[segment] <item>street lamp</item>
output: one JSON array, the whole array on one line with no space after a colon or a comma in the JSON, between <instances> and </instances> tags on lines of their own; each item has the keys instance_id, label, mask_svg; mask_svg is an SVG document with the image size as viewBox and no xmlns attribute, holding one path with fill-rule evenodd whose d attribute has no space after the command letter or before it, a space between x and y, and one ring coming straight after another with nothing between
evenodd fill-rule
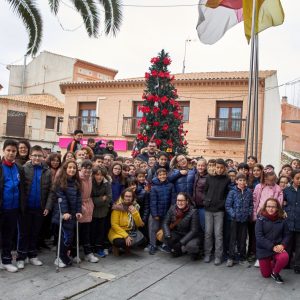
<instances>
[{"instance_id":1,"label":"street lamp","mask_svg":"<svg viewBox=\"0 0 300 300\"><path fill-rule=\"evenodd\" d=\"M184 75L185 71L185 67L186 67L185 63L186 57L186 53L187 43L193 41L190 39L186 39L185 42L184 56L183 63L183 68L182 72Z\"/></svg>"}]
</instances>

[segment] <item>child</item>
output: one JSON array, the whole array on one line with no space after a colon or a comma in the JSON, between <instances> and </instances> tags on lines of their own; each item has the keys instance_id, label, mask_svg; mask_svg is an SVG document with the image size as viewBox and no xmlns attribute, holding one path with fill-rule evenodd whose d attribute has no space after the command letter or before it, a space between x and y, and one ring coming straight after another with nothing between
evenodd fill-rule
<instances>
[{"instance_id":1,"label":"child","mask_svg":"<svg viewBox=\"0 0 300 300\"><path fill-rule=\"evenodd\" d=\"M80 219L82 217L81 210L81 202L80 182L79 175L76 162L69 160L62 166L61 171L58 175L55 181L54 186L54 190L56 194L56 198L61 200L60 206L63 218L62 224L61 239L61 243L59 251L59 257L56 258L54 264L62 268L72 264L72 261L69 255L72 246L76 224L76 219ZM60 215L58 202L54 204L54 205L52 222L59 226ZM51 207L48 201L46 207Z\"/></svg>"},{"instance_id":2,"label":"child","mask_svg":"<svg viewBox=\"0 0 300 300\"><path fill-rule=\"evenodd\" d=\"M126 180L126 182L129 177L129 165L128 165L124 163L122 166L122 174L125 180Z\"/></svg>"},{"instance_id":3,"label":"child","mask_svg":"<svg viewBox=\"0 0 300 300\"><path fill-rule=\"evenodd\" d=\"M92 159L93 167L102 167L104 163L104 159L103 155L94 155L94 157Z\"/></svg>"},{"instance_id":4,"label":"child","mask_svg":"<svg viewBox=\"0 0 300 300\"><path fill-rule=\"evenodd\" d=\"M119 198L122 192L125 188L125 180L122 174L122 164L118 162L114 162L116 163L113 163L111 176L112 180L112 203L115 203Z\"/></svg>"},{"instance_id":5,"label":"child","mask_svg":"<svg viewBox=\"0 0 300 300\"><path fill-rule=\"evenodd\" d=\"M282 190L283 191L286 187L290 186L290 182L289 184L290 181L288 177L286 176L280 176L277 183L280 187Z\"/></svg>"},{"instance_id":6,"label":"child","mask_svg":"<svg viewBox=\"0 0 300 300\"><path fill-rule=\"evenodd\" d=\"M108 140L106 144L106 146L107 147L103 148L103 155L108 154L112 155L113 159L113 160L117 158L118 156L117 152L115 151L114 150L114 141L112 140Z\"/></svg>"},{"instance_id":7,"label":"child","mask_svg":"<svg viewBox=\"0 0 300 300\"><path fill-rule=\"evenodd\" d=\"M247 157L247 164L249 167L249 173L251 176L254 166L254 165L258 163L257 157L255 156L254 156L251 155Z\"/></svg>"},{"instance_id":8,"label":"child","mask_svg":"<svg viewBox=\"0 0 300 300\"><path fill-rule=\"evenodd\" d=\"M215 159L209 159L207 165L207 171L209 175L213 176L215 175L216 161Z\"/></svg>"},{"instance_id":9,"label":"child","mask_svg":"<svg viewBox=\"0 0 300 300\"><path fill-rule=\"evenodd\" d=\"M73 152L74 153L79 150L81 149L81 141L83 137L83 131L79 129L77 129L76 131L75 129L73 136L73 140L67 147L67 151Z\"/></svg>"},{"instance_id":10,"label":"child","mask_svg":"<svg viewBox=\"0 0 300 300\"><path fill-rule=\"evenodd\" d=\"M150 156L148 160L148 165L149 169L153 168L156 162L156 158L154 156Z\"/></svg>"},{"instance_id":11,"label":"child","mask_svg":"<svg viewBox=\"0 0 300 300\"><path fill-rule=\"evenodd\" d=\"M92 162L89 160L85 160L82 162L81 169L79 175L81 183L82 209L82 216L79 220L79 226L80 242L83 246L85 256L85 260L92 263L96 263L100 260L94 256L91 245L90 240L90 232L94 206L93 201L91 197L92 191L92 179L91 175L92 169Z\"/></svg>"},{"instance_id":12,"label":"child","mask_svg":"<svg viewBox=\"0 0 300 300\"><path fill-rule=\"evenodd\" d=\"M264 168L263 165L259 164L255 164L253 167L252 172L249 177L248 183L249 189L250 187L253 191L257 185L263 181L264 175L264 171L263 173Z\"/></svg>"},{"instance_id":13,"label":"child","mask_svg":"<svg viewBox=\"0 0 300 300\"><path fill-rule=\"evenodd\" d=\"M25 190L26 192L25 213L19 216L18 223L19 235L18 233L17 265L18 269L24 269L25 261L28 256L31 265L40 266L43 264L37 257L37 245L39 234L43 224L43 219L48 213L45 207L49 197L52 184L52 177L51 172L47 164L43 163L43 148L35 144L30 151L30 161L24 165L24 170L26 182Z\"/></svg>"},{"instance_id":14,"label":"child","mask_svg":"<svg viewBox=\"0 0 300 300\"><path fill-rule=\"evenodd\" d=\"M86 146L85 146L81 148L82 152L83 150L85 154L84 155L84 159L88 159L90 160L92 159L94 155L93 151L90 147Z\"/></svg>"},{"instance_id":15,"label":"child","mask_svg":"<svg viewBox=\"0 0 300 300\"><path fill-rule=\"evenodd\" d=\"M63 164L68 160L76 161L76 158L74 153L69 151L65 153L62 160L62 164Z\"/></svg>"},{"instance_id":16,"label":"child","mask_svg":"<svg viewBox=\"0 0 300 300\"><path fill-rule=\"evenodd\" d=\"M300 169L300 159L293 159L291 162L291 167L294 169L292 170Z\"/></svg>"},{"instance_id":17,"label":"child","mask_svg":"<svg viewBox=\"0 0 300 300\"><path fill-rule=\"evenodd\" d=\"M51 153L48 158L46 162L48 166L50 169L52 178L52 182L54 182L55 176L61 165L61 155L58 153Z\"/></svg>"},{"instance_id":18,"label":"child","mask_svg":"<svg viewBox=\"0 0 300 300\"><path fill-rule=\"evenodd\" d=\"M137 157L136 159L135 157L133 164L136 170L137 169L140 167L141 162L143 162L143 160L142 159Z\"/></svg>"},{"instance_id":19,"label":"child","mask_svg":"<svg viewBox=\"0 0 300 300\"><path fill-rule=\"evenodd\" d=\"M300 169L292 171L292 185L288 187L284 190L284 199L286 203L284 208L287 215L287 221L289 229L291 233L291 238L287 249L291 259L292 255L294 249L295 253L294 260L294 270L296 274L300 274Z\"/></svg>"},{"instance_id":20,"label":"child","mask_svg":"<svg viewBox=\"0 0 300 300\"><path fill-rule=\"evenodd\" d=\"M144 162L144 161L140 163L139 169L141 169L145 171L147 170L148 166L147 162Z\"/></svg>"},{"instance_id":21,"label":"child","mask_svg":"<svg viewBox=\"0 0 300 300\"><path fill-rule=\"evenodd\" d=\"M247 178L248 181L249 172L249 168L250 169L248 164L246 163L240 163L237 168L238 175L239 174L244 174Z\"/></svg>"},{"instance_id":22,"label":"child","mask_svg":"<svg viewBox=\"0 0 300 300\"><path fill-rule=\"evenodd\" d=\"M86 156L86 152L85 151L80 149L81 150L77 150L75 153L75 156L76 160L79 159L84 160Z\"/></svg>"},{"instance_id":23,"label":"child","mask_svg":"<svg viewBox=\"0 0 300 300\"><path fill-rule=\"evenodd\" d=\"M4 141L3 150L3 157L0 166L0 234L2 238L2 251L1 256L2 262L1 267L9 272L17 272L18 268L12 264L12 260L13 240L17 226L17 220L20 211L24 211L25 189L24 191L25 181L24 172L22 167L18 166L15 162L18 147L18 143L14 140L8 139Z\"/></svg>"},{"instance_id":24,"label":"child","mask_svg":"<svg viewBox=\"0 0 300 300\"><path fill-rule=\"evenodd\" d=\"M226 159L225 161L227 165L228 171L230 169L234 169L234 163L232 159Z\"/></svg>"},{"instance_id":25,"label":"child","mask_svg":"<svg viewBox=\"0 0 300 300\"><path fill-rule=\"evenodd\" d=\"M129 165L129 169L128 176L130 177L134 177L135 175L135 173L136 169L134 165L132 164L133 165Z\"/></svg>"},{"instance_id":26,"label":"child","mask_svg":"<svg viewBox=\"0 0 300 300\"><path fill-rule=\"evenodd\" d=\"M114 157L112 155L108 154L104 154L103 157L104 155L103 163L106 168L109 173L114 159Z\"/></svg>"},{"instance_id":27,"label":"child","mask_svg":"<svg viewBox=\"0 0 300 300\"><path fill-rule=\"evenodd\" d=\"M293 170L291 166L292 165L286 164L284 165L283 165L280 172L279 173L279 177L281 176L285 176L289 178L290 181L291 179L291 175Z\"/></svg>"},{"instance_id":28,"label":"child","mask_svg":"<svg viewBox=\"0 0 300 300\"><path fill-rule=\"evenodd\" d=\"M213 246L213 237L215 241L215 265L219 265L222 263L223 247L223 224L225 205L225 201L227 196L228 190L228 186L230 182L229 178L226 174L226 162L222 159L217 159L216 161L215 176L209 175L206 182L205 191L205 198L204 202L205 210L205 255L204 262L209 263L211 259L211 257Z\"/></svg>"},{"instance_id":29,"label":"child","mask_svg":"<svg viewBox=\"0 0 300 300\"><path fill-rule=\"evenodd\" d=\"M107 170L103 167L94 167L92 171L92 192L91 196L94 204L93 217L91 225L91 245L94 251L98 256L102 258L106 256L104 251L105 233L105 218L107 217L109 210L109 206L111 202L112 196L112 192L111 185L107 178Z\"/></svg>"},{"instance_id":30,"label":"child","mask_svg":"<svg viewBox=\"0 0 300 300\"><path fill-rule=\"evenodd\" d=\"M151 189L150 196L150 205L149 228L149 239L150 241L149 254L154 255L157 249L156 244L156 234L158 230L162 227L163 220L167 212L171 205L175 203L176 199L175 189L173 184L168 182L167 177L167 172L164 168L157 169L157 178L153 181L153 185ZM164 246L163 250L167 250Z\"/></svg>"},{"instance_id":31,"label":"child","mask_svg":"<svg viewBox=\"0 0 300 300\"><path fill-rule=\"evenodd\" d=\"M129 165L133 164L133 159L131 158L125 158L124 160L124 164Z\"/></svg>"},{"instance_id":32,"label":"child","mask_svg":"<svg viewBox=\"0 0 300 300\"><path fill-rule=\"evenodd\" d=\"M167 174L170 170L168 154L164 152L160 152L157 156L157 161L153 167L154 168L148 169L147 180L150 184L156 173L156 172L159 168L163 168L167 170Z\"/></svg>"},{"instance_id":33,"label":"child","mask_svg":"<svg viewBox=\"0 0 300 300\"><path fill-rule=\"evenodd\" d=\"M228 177L229 177L231 182L230 182L229 186L229 190L233 189L234 188L236 184L235 182L237 174L237 170L235 169L229 169L227 175L228 173Z\"/></svg>"},{"instance_id":34,"label":"child","mask_svg":"<svg viewBox=\"0 0 300 300\"><path fill-rule=\"evenodd\" d=\"M244 266L249 267L249 264L246 260L246 250L247 228L248 221L252 215L253 207L253 197L252 192L247 186L246 175L242 174L238 174L236 178L236 187L230 191L227 197L226 202L226 211L229 215L231 219L230 241L227 264L227 267L232 267L234 259L236 244L239 256L239 264Z\"/></svg>"}]
</instances>

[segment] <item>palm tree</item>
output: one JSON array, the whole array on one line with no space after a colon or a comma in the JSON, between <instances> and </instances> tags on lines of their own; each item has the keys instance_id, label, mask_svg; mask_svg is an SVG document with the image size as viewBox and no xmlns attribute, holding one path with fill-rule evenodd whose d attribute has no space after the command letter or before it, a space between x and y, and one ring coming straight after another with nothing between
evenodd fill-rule
<instances>
[{"instance_id":1,"label":"palm tree","mask_svg":"<svg viewBox=\"0 0 300 300\"><path fill-rule=\"evenodd\" d=\"M69 0L80 14L83 20L87 32L90 37L97 37L98 35L100 15L97 6L99 4L103 7L105 15L105 34L107 35L111 34L115 36L120 29L122 18L121 5L120 0ZM43 20L34 0L6 0L10 5L12 9L22 20L28 32L29 38L29 42L27 48L27 55L35 55L37 52L40 46L42 38ZM60 3L63 0L48 0L51 12L56 15L58 12Z\"/></svg>"}]
</instances>

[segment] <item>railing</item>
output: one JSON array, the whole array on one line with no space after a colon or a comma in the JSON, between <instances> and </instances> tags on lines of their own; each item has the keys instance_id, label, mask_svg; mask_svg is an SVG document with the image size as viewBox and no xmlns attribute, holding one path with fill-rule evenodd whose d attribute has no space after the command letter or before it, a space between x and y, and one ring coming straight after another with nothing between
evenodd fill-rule
<instances>
[{"instance_id":1,"label":"railing","mask_svg":"<svg viewBox=\"0 0 300 300\"><path fill-rule=\"evenodd\" d=\"M82 130L85 135L94 135L98 134L98 123L99 117L85 117L73 116L69 116L68 121L68 134L73 134L75 130L80 129Z\"/></svg>"},{"instance_id":2,"label":"railing","mask_svg":"<svg viewBox=\"0 0 300 300\"><path fill-rule=\"evenodd\" d=\"M138 129L138 125L137 127L138 121L142 118L136 117L127 117L123 116L122 134L124 136L133 136L137 134L139 130Z\"/></svg>"},{"instance_id":3,"label":"railing","mask_svg":"<svg viewBox=\"0 0 300 300\"><path fill-rule=\"evenodd\" d=\"M207 129L207 139L236 139L240 140L245 139L245 135L246 119L223 118L209 118L208 116Z\"/></svg>"},{"instance_id":4,"label":"railing","mask_svg":"<svg viewBox=\"0 0 300 300\"><path fill-rule=\"evenodd\" d=\"M18 138L31 139L32 135L32 126L30 126L19 124L11 124L3 123L3 136L5 137Z\"/></svg>"}]
</instances>

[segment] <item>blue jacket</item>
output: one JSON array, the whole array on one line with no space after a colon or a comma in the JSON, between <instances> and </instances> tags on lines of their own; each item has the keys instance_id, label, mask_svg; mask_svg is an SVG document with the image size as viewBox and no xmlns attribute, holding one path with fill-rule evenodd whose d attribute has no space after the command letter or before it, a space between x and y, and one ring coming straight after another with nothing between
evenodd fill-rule
<instances>
[{"instance_id":1,"label":"blue jacket","mask_svg":"<svg viewBox=\"0 0 300 300\"><path fill-rule=\"evenodd\" d=\"M150 196L150 213L152 217L164 217L166 214L170 206L175 203L176 199L176 195L175 191L174 186L173 184L168 182L167 180L163 182L158 181L158 179L157 179L151 189Z\"/></svg>"},{"instance_id":2,"label":"blue jacket","mask_svg":"<svg viewBox=\"0 0 300 300\"><path fill-rule=\"evenodd\" d=\"M121 181L119 177L116 177L112 176L111 189L112 187L112 203L115 203L119 198L121 194L125 188L125 185L121 183Z\"/></svg>"},{"instance_id":3,"label":"blue jacket","mask_svg":"<svg viewBox=\"0 0 300 300\"><path fill-rule=\"evenodd\" d=\"M140 208L139 212L142 219L145 224L148 220L148 219L150 212L149 202L150 194L145 189L145 184L138 183L137 188L135 194L136 192L137 203L139 204Z\"/></svg>"},{"instance_id":4,"label":"blue jacket","mask_svg":"<svg viewBox=\"0 0 300 300\"><path fill-rule=\"evenodd\" d=\"M191 198L193 195L193 187L196 173L196 169L195 168L191 170L188 170L188 172L185 176L181 174L179 169L174 169L168 176L168 181L174 184L175 190L177 194L180 192L184 192L188 194Z\"/></svg>"},{"instance_id":5,"label":"blue jacket","mask_svg":"<svg viewBox=\"0 0 300 300\"><path fill-rule=\"evenodd\" d=\"M23 212L24 211L25 195L25 183L24 172L23 167L16 164L10 167L6 165L2 162L0 162L0 213L2 209L3 210L15 209L19 209Z\"/></svg>"},{"instance_id":6,"label":"blue jacket","mask_svg":"<svg viewBox=\"0 0 300 300\"><path fill-rule=\"evenodd\" d=\"M272 221L267 218L263 216L259 216L257 219L255 228L256 242L256 255L257 259L267 258L275 254L273 251L273 248L275 245L282 244L286 247L289 241L290 234L286 220L280 219L276 221Z\"/></svg>"},{"instance_id":7,"label":"blue jacket","mask_svg":"<svg viewBox=\"0 0 300 300\"><path fill-rule=\"evenodd\" d=\"M62 187L55 187L56 200L61 197L62 201L60 205L61 207L61 213L63 214L68 213L72 215L72 219L76 219L75 218L76 213L81 213L81 207L82 201L80 189L76 186L75 181L76 180L70 179L67 183L67 188L65 189L60 188ZM52 222L58 224L59 224L59 208L57 200L54 205L53 211Z\"/></svg>"},{"instance_id":8,"label":"blue jacket","mask_svg":"<svg viewBox=\"0 0 300 300\"><path fill-rule=\"evenodd\" d=\"M252 191L248 188L246 188L243 192L236 186L231 190L230 190L225 203L226 212L228 213L232 220L236 220L238 222L247 222L251 216L253 211L253 196Z\"/></svg>"},{"instance_id":9,"label":"blue jacket","mask_svg":"<svg viewBox=\"0 0 300 300\"><path fill-rule=\"evenodd\" d=\"M300 188L298 188L296 192L295 188L292 185L284 189L283 194L284 192L284 199L286 202L284 209L287 214L287 220L288 226L290 231L293 231L300 232Z\"/></svg>"}]
</instances>

